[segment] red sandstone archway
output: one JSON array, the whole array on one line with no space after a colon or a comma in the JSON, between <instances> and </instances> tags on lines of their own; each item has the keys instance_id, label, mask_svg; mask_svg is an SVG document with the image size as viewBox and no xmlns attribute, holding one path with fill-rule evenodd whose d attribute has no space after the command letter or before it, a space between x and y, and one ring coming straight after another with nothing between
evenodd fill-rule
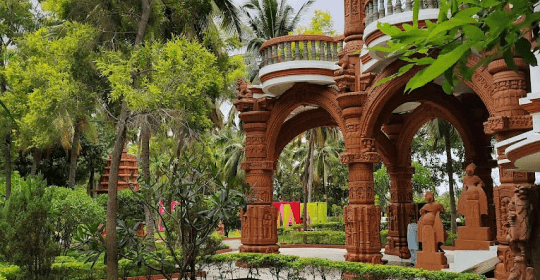
<instances>
[{"instance_id":1,"label":"red sandstone archway","mask_svg":"<svg viewBox=\"0 0 540 280\"><path fill-rule=\"evenodd\" d=\"M267 138L268 156L267 160L275 162L284 146L297 135L311 128L323 126L337 126L343 131L344 127L344 123L342 119L342 111L336 99L338 92L331 87L302 83L298 83L282 95L276 102L267 122L267 128L266 132ZM293 110L303 105L308 106L315 106L321 109L307 111L287 120ZM331 119L324 119L328 115ZM314 118L312 121L308 118Z\"/></svg>"}]
</instances>

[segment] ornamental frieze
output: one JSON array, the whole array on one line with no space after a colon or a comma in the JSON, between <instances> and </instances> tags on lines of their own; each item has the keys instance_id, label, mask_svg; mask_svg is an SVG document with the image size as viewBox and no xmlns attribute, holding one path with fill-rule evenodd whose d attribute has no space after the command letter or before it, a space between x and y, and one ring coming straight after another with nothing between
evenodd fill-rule
<instances>
[{"instance_id":1,"label":"ornamental frieze","mask_svg":"<svg viewBox=\"0 0 540 280\"><path fill-rule=\"evenodd\" d=\"M381 159L377 152L357 153L345 153L347 152L340 154L340 160L342 164L359 163L377 163L381 161Z\"/></svg>"},{"instance_id":2,"label":"ornamental frieze","mask_svg":"<svg viewBox=\"0 0 540 280\"><path fill-rule=\"evenodd\" d=\"M248 171L249 170L274 170L274 162L270 161L246 161L241 164L241 168L244 170Z\"/></svg>"},{"instance_id":3,"label":"ornamental frieze","mask_svg":"<svg viewBox=\"0 0 540 280\"><path fill-rule=\"evenodd\" d=\"M484 130L486 134L493 134L509 130L528 130L532 129L532 117L529 115L522 116L501 116L493 117L489 118L487 122L484 123Z\"/></svg>"}]
</instances>

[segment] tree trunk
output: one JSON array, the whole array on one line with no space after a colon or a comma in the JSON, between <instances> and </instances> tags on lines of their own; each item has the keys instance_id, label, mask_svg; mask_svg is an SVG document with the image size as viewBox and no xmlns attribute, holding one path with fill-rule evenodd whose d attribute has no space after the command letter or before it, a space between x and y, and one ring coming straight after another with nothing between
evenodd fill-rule
<instances>
[{"instance_id":1,"label":"tree trunk","mask_svg":"<svg viewBox=\"0 0 540 280\"><path fill-rule=\"evenodd\" d=\"M12 170L11 155L11 132L8 132L5 137L5 143L4 147L5 149L4 156L5 160L4 165L4 169L6 181L6 200L9 199L11 191L11 184L12 186L11 179Z\"/></svg>"},{"instance_id":2,"label":"tree trunk","mask_svg":"<svg viewBox=\"0 0 540 280\"><path fill-rule=\"evenodd\" d=\"M307 163L305 168L308 173L304 180L305 180L304 186L304 209L303 213L304 217L303 224L303 228L304 232L307 231L308 212L307 210L308 206L307 203L311 201L311 192L313 177L313 167L314 161L313 157L314 141L314 135L310 133L309 140L309 145L307 157L306 161ZM303 242L307 244L307 236L303 234Z\"/></svg>"},{"instance_id":3,"label":"tree trunk","mask_svg":"<svg viewBox=\"0 0 540 280\"><path fill-rule=\"evenodd\" d=\"M308 170L308 180L307 184L308 196L308 202L309 204L312 200L313 179L314 175L314 147L315 137L313 129L310 135L309 142L308 157L309 161Z\"/></svg>"},{"instance_id":4,"label":"tree trunk","mask_svg":"<svg viewBox=\"0 0 540 280\"><path fill-rule=\"evenodd\" d=\"M30 172L31 177L35 177L36 175L38 166L41 160L42 152L42 150L35 148L34 147L33 156L33 162L31 168L31 174Z\"/></svg>"},{"instance_id":5,"label":"tree trunk","mask_svg":"<svg viewBox=\"0 0 540 280\"><path fill-rule=\"evenodd\" d=\"M453 172L451 150L450 135L449 131L446 131L444 136L445 140L445 145L447 158L447 162L446 164L448 176L449 184L450 208L451 206L451 230L453 234L457 233L457 226L456 219L457 215L455 199L454 191L454 187Z\"/></svg>"},{"instance_id":6,"label":"tree trunk","mask_svg":"<svg viewBox=\"0 0 540 280\"><path fill-rule=\"evenodd\" d=\"M150 124L145 119L141 125L141 152L140 161L141 161L143 184L148 184L150 177L150 158L149 143L151 135L150 128ZM148 246L148 250L155 250L154 231L154 220L152 210L149 206L153 204L153 200L150 193L147 191L145 195L147 202L144 207L145 212L146 234L146 239ZM143 191L146 191L147 186L143 186Z\"/></svg>"},{"instance_id":7,"label":"tree trunk","mask_svg":"<svg viewBox=\"0 0 540 280\"><path fill-rule=\"evenodd\" d=\"M109 180L108 200L107 209L107 221L106 225L107 239L107 246L106 250L107 254L107 280L118 280L118 258L116 234L116 229L117 199L117 194L118 174L122 151L125 143L126 133L126 124L129 114L126 102L122 100L122 106L119 119L118 120L118 127L117 136L113 152ZM151 12L151 8L149 0L141 0L142 10L141 18L138 25L137 35L135 41L135 48L137 48L143 41L146 29ZM137 75L133 73L132 78L132 86L135 86L135 82Z\"/></svg>"},{"instance_id":8,"label":"tree trunk","mask_svg":"<svg viewBox=\"0 0 540 280\"><path fill-rule=\"evenodd\" d=\"M107 264L107 280L118 280L118 258L116 232L117 220L117 198L118 176L120 161L125 142L126 134L126 124L128 117L128 111L126 102L123 101L119 118L118 120L117 135L111 159L111 166L109 178L106 226L106 242Z\"/></svg>"},{"instance_id":9,"label":"tree trunk","mask_svg":"<svg viewBox=\"0 0 540 280\"><path fill-rule=\"evenodd\" d=\"M91 156L89 160L89 181L87 189L87 192L89 196L93 197L94 181L94 176L95 170L94 165L94 161Z\"/></svg>"},{"instance_id":10,"label":"tree trunk","mask_svg":"<svg viewBox=\"0 0 540 280\"><path fill-rule=\"evenodd\" d=\"M78 150L79 146L80 130L80 123L81 121L78 117L75 121L74 126L74 131L72 145L70 155L70 166L68 183L68 187L72 189L74 189L75 185L75 179L77 166Z\"/></svg>"}]
</instances>

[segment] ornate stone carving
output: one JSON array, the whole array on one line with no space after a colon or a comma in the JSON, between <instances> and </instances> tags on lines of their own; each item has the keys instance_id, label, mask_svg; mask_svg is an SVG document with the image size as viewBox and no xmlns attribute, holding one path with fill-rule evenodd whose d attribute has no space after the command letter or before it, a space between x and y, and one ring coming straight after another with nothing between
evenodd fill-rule
<instances>
[{"instance_id":1,"label":"ornate stone carving","mask_svg":"<svg viewBox=\"0 0 540 280\"><path fill-rule=\"evenodd\" d=\"M355 181L349 183L349 200L351 204L365 204L374 202L374 185L373 181Z\"/></svg>"},{"instance_id":2,"label":"ornate stone carving","mask_svg":"<svg viewBox=\"0 0 540 280\"><path fill-rule=\"evenodd\" d=\"M408 249L407 236L407 227L409 223L416 222L417 205L412 203L393 203L387 206L388 220L388 232L387 243L385 247L385 254L399 256L403 258L406 256L410 257L410 253Z\"/></svg>"},{"instance_id":3,"label":"ornate stone carving","mask_svg":"<svg viewBox=\"0 0 540 280\"><path fill-rule=\"evenodd\" d=\"M484 130L486 134L493 135L493 134L511 130L527 130L532 129L532 117L529 115L522 116L502 116L490 117L487 122L484 123Z\"/></svg>"},{"instance_id":4,"label":"ornate stone carving","mask_svg":"<svg viewBox=\"0 0 540 280\"><path fill-rule=\"evenodd\" d=\"M380 252L381 247L380 238L380 207L373 205L361 205L353 204L344 207L344 215L346 238L346 246L347 252L345 256L346 261L365 262L381 264L382 255Z\"/></svg>"},{"instance_id":5,"label":"ornate stone carving","mask_svg":"<svg viewBox=\"0 0 540 280\"><path fill-rule=\"evenodd\" d=\"M482 215L488 215L488 204L487 197L483 189L484 187L484 183L480 178L474 174L476 166L472 163L466 167L466 175L463 179L463 191L459 199L458 212L464 214L466 223L464 227L458 227L458 234L459 238L456 241L456 249L463 250L489 250L489 247L495 243L490 240L491 236L490 227L487 227L482 224Z\"/></svg>"},{"instance_id":6,"label":"ornate stone carving","mask_svg":"<svg viewBox=\"0 0 540 280\"><path fill-rule=\"evenodd\" d=\"M340 155L340 159L341 163L345 164L356 163L377 163L381 161L380 156L376 153L343 153Z\"/></svg>"},{"instance_id":7,"label":"ornate stone carving","mask_svg":"<svg viewBox=\"0 0 540 280\"><path fill-rule=\"evenodd\" d=\"M418 260L415 267L430 270L439 270L443 268L448 268L447 260L444 254L440 248L440 245L444 243L447 237L447 234L440 219L440 215L445 213L442 205L438 203L434 202L434 193L427 191L425 197L428 202L420 211L421 215L422 215L418 223L418 241L422 243L422 251L418 251Z\"/></svg>"},{"instance_id":8,"label":"ornate stone carving","mask_svg":"<svg viewBox=\"0 0 540 280\"><path fill-rule=\"evenodd\" d=\"M274 253L279 253L279 246L276 245L277 241L277 209L271 205L248 205L245 213L242 209L240 213L242 220L242 234L241 241L243 245L239 247L240 252Z\"/></svg>"},{"instance_id":9,"label":"ornate stone carving","mask_svg":"<svg viewBox=\"0 0 540 280\"><path fill-rule=\"evenodd\" d=\"M253 94L251 90L248 87L248 83L242 79L240 78L238 79L237 80L237 87L236 89L238 93L236 97L237 97L237 99L249 98L253 98Z\"/></svg>"},{"instance_id":10,"label":"ornate stone carving","mask_svg":"<svg viewBox=\"0 0 540 280\"><path fill-rule=\"evenodd\" d=\"M533 272L532 268L527 266L526 257L526 247L529 240L529 217L531 209L529 200L529 196L531 191L531 187L517 187L508 207L508 218L510 226L507 236L507 239L510 243L510 250L512 251L513 259L513 265L510 271L509 280L528 280L533 279Z\"/></svg>"},{"instance_id":11,"label":"ornate stone carving","mask_svg":"<svg viewBox=\"0 0 540 280\"><path fill-rule=\"evenodd\" d=\"M274 170L275 164L274 162L270 161L246 161L241 164L241 168L244 170L248 171L249 170Z\"/></svg>"}]
</instances>

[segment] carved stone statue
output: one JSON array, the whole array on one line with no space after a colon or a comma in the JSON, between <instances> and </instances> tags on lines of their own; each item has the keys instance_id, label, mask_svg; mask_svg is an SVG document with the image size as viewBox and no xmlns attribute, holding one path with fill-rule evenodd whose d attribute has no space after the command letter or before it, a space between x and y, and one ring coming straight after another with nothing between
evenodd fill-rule
<instances>
[{"instance_id":1,"label":"carved stone statue","mask_svg":"<svg viewBox=\"0 0 540 280\"><path fill-rule=\"evenodd\" d=\"M239 99L246 98L253 98L253 96L252 92L248 87L248 86L247 82L240 78L238 79L237 80L237 88L238 93L236 97Z\"/></svg>"},{"instance_id":2,"label":"carved stone statue","mask_svg":"<svg viewBox=\"0 0 540 280\"><path fill-rule=\"evenodd\" d=\"M439 270L449 267L444 252L440 249L440 245L446 240L447 236L440 218L440 213L445 214L444 208L441 204L434 202L434 194L429 191L424 195L428 203L422 207L420 211L421 217L418 222L418 241L422 243L422 251L417 252L417 262L414 267L430 270Z\"/></svg>"},{"instance_id":3,"label":"carved stone statue","mask_svg":"<svg viewBox=\"0 0 540 280\"><path fill-rule=\"evenodd\" d=\"M481 178L475 175L474 174L476 166L472 163L466 167L466 175L463 179L463 190L458 203L458 212L465 215L465 227L458 227L458 240L456 240L456 249L463 250L489 250L489 247L495 243L489 239L491 239L490 227L482 227L482 215L487 215L488 213L487 197L483 189L484 184Z\"/></svg>"},{"instance_id":4,"label":"carved stone statue","mask_svg":"<svg viewBox=\"0 0 540 280\"><path fill-rule=\"evenodd\" d=\"M224 224L220 221L218 224L217 234L223 236L224 236Z\"/></svg>"}]
</instances>

